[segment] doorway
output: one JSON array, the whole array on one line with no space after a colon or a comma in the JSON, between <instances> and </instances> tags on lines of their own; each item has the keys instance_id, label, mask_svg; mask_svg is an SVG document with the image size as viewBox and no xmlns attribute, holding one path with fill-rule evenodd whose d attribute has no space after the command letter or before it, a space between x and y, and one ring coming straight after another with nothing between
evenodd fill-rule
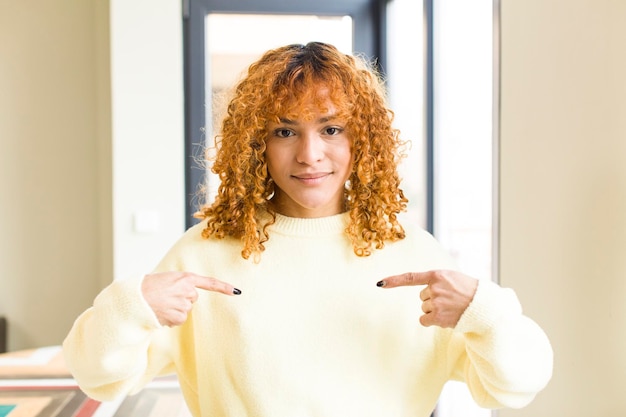
<instances>
[{"instance_id":1,"label":"doorway","mask_svg":"<svg viewBox=\"0 0 626 417\"><path fill-rule=\"evenodd\" d=\"M384 12L383 2L372 0L352 0L348 1L320 0L313 2L306 0L293 0L289 2L278 0L251 0L234 2L226 0L184 0L183 7L185 94L185 172L186 228L192 226L198 220L193 217L198 205L197 196L199 190L206 189L211 193L216 190L216 181L198 161L212 141L213 95L226 84L234 82L244 69L269 47L293 43L305 43L313 40L330 42L343 49L361 54L378 65L382 70L385 60L385 54L383 30ZM224 54L227 46L235 46L226 57L215 58L220 54Z\"/></svg>"}]
</instances>

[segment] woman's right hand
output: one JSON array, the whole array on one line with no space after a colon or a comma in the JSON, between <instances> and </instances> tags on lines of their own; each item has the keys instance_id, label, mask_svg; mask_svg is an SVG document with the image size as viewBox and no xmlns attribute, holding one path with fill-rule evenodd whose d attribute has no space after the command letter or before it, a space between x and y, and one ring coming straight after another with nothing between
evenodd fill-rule
<instances>
[{"instance_id":1,"label":"woman's right hand","mask_svg":"<svg viewBox=\"0 0 626 417\"><path fill-rule=\"evenodd\" d=\"M198 289L219 292L228 295L239 295L241 291L229 284L215 279L187 272L164 272L146 275L142 283L142 293L144 298L155 313L160 324L166 326L177 326L183 324L187 319L187 315L198 298Z\"/></svg>"}]
</instances>

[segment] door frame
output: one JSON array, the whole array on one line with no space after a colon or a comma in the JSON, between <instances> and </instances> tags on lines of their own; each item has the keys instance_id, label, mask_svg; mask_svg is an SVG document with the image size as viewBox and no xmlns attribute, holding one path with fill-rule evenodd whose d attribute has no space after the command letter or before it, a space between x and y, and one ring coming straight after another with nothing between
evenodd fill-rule
<instances>
[{"instance_id":1,"label":"door frame","mask_svg":"<svg viewBox=\"0 0 626 417\"><path fill-rule=\"evenodd\" d=\"M207 99L206 95L205 40L205 18L209 13L287 14L341 16L350 15L354 23L353 43L355 52L362 54L377 65L379 71L384 72L385 64L385 11L387 0L292 0L288 2L281 0L183 0L183 60L184 64L185 184L185 224L187 229L198 221L192 216L196 210L195 205L198 190L204 185L206 178L204 167L198 164L198 159L203 159L201 154L204 150Z\"/></svg>"}]
</instances>

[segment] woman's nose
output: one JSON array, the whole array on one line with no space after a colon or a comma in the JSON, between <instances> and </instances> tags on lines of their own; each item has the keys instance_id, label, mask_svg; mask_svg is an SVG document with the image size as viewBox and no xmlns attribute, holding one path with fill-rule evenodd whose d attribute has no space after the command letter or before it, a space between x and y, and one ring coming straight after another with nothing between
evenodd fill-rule
<instances>
[{"instance_id":1,"label":"woman's nose","mask_svg":"<svg viewBox=\"0 0 626 417\"><path fill-rule=\"evenodd\" d=\"M296 157L297 162L302 164L311 165L323 159L324 152L323 151L323 140L315 133L308 133L302 135L299 142Z\"/></svg>"}]
</instances>

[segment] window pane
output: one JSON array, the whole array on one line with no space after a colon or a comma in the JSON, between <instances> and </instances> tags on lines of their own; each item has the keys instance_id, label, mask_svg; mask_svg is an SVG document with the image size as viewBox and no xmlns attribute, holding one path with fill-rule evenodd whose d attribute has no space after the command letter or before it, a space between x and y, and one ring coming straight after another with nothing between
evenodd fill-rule
<instances>
[{"instance_id":1,"label":"window pane","mask_svg":"<svg viewBox=\"0 0 626 417\"><path fill-rule=\"evenodd\" d=\"M493 77L493 0L447 0L443 2L434 2L434 102L435 106L434 137L434 174L435 180L434 231L437 238L456 258L460 270L477 278L487 280L492 279L492 229ZM465 384L450 382L445 385L436 413L436 417L490 417L491 411L476 406Z\"/></svg>"},{"instance_id":2,"label":"window pane","mask_svg":"<svg viewBox=\"0 0 626 417\"><path fill-rule=\"evenodd\" d=\"M407 156L400 165L399 170L402 180L402 187L409 202L410 218L422 227L426 228L426 164L424 124L425 108L424 82L425 70L424 32L422 14L423 3L413 0L391 0L387 7L387 67L388 91L390 106L395 114L394 124L401 132L401 139L410 142L406 152Z\"/></svg>"}]
</instances>

